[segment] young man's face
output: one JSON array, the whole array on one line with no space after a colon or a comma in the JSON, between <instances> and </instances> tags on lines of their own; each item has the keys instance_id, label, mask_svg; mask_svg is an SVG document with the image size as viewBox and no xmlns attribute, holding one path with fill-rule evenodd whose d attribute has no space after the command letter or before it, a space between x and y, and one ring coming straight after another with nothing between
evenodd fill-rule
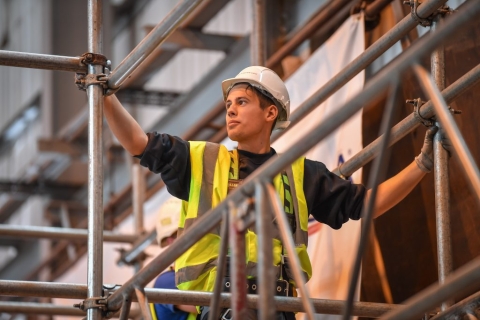
<instances>
[{"instance_id":1,"label":"young man's face","mask_svg":"<svg viewBox=\"0 0 480 320\"><path fill-rule=\"evenodd\" d=\"M251 89L247 89L247 84L238 84L231 89L225 102L226 108L226 116L227 132L230 139L239 143L260 137L266 130L270 135L270 129L276 116L276 107L274 106L268 107L262 110L260 106L260 102L257 96Z\"/></svg>"}]
</instances>

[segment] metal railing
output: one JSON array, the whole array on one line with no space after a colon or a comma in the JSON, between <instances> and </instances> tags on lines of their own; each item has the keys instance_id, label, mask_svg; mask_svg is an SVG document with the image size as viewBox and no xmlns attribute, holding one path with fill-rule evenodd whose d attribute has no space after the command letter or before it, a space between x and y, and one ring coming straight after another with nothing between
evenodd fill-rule
<instances>
[{"instance_id":1,"label":"metal railing","mask_svg":"<svg viewBox=\"0 0 480 320\"><path fill-rule=\"evenodd\" d=\"M299 264L287 222L272 188L267 182L363 107L367 102L383 94L385 90L396 93L398 84L395 80L408 68L412 67L423 89L431 98L430 105L422 106L422 113L431 114L434 108L440 124L452 141L455 152L459 159L474 193L480 198L480 173L449 111L444 99L428 73L418 63L419 59L434 50L446 38L471 19L480 15L480 5L478 1L471 0L466 3L463 8L434 32L423 37L373 78L358 95L349 101L322 123L299 139L303 142L294 146L287 152L269 161L256 171L221 203L203 216L181 237L123 285L106 296L102 286L102 247L103 218L102 197L103 183L101 138L102 128L103 88L101 83L92 82L87 87L89 106L89 185L88 280L86 293L84 287L71 290L82 291L81 298L87 297L84 303L89 319L100 319L106 313L120 312L120 319L127 319L132 299L141 301L143 315L148 318L150 313L146 307L147 301L156 301L155 294L164 294L165 302L175 303L175 296L194 305L210 305L216 314L219 308L231 306L235 317L239 319L246 308L260 308L261 319L267 319L275 310L294 311L306 311L311 320L314 312L319 312L340 314L342 310L345 318L355 315L365 315L358 311L358 306L378 308L375 304L354 303L351 293L346 301L333 302L328 300L309 299L300 271ZM234 295L220 293L220 285L211 293L188 292L142 289L192 245L224 219L222 235L230 234L233 260ZM266 259L271 251L265 216L272 213L276 216L283 241L292 260L295 282L302 294L301 298L276 297L267 295L254 296L246 295L244 288L242 252L243 231L256 220L258 230L264 230L259 235L260 247ZM383 317L387 319L406 319L417 316L447 300L454 294L477 288L480 283L480 260L476 259L443 279L443 283L433 285L407 301L405 307L383 306L382 313L391 308ZM186 0L139 45L109 77L107 83L108 88L116 90L139 63L153 48L164 40L201 1L190 1ZM358 58L306 101L292 116L292 121L296 123L361 70L373 61L375 54L371 52ZM383 134L356 164L346 163L340 168L343 173L372 157L380 149L380 156L374 164L376 169L370 180L371 186L375 189L381 176L387 146L397 141L401 135L417 125L413 123L408 129L390 130L393 108L389 107L382 122ZM10 57L0 64L81 72L85 71L75 58L32 55L14 57L16 53L0 51L0 57ZM101 24L101 1L89 0L89 52L102 53ZM365 209L365 222L350 287L355 286L371 219L371 207L375 200L375 191ZM479 66L458 81L444 91L444 95L453 98L455 90L461 91L464 85L478 81ZM261 292L268 292L273 283L267 262L260 260L259 266L262 279L259 283ZM446 1L438 0L427 0L418 9L419 16L428 16ZM417 23L409 16L394 28L398 35L404 34ZM15 283L0 281L1 293L7 295L12 292L1 288L5 285L22 287L24 291L33 294L32 283ZM256 197L257 213L246 209L246 197ZM100 65L88 64L89 75L101 75L103 71ZM225 254L227 237L223 236L220 257L221 262ZM392 40L380 38L382 50L392 45ZM55 297L62 297L61 290L55 290L51 294ZM41 283L43 295L47 296L46 289L49 285ZM69 285L61 284L64 289Z\"/></svg>"}]
</instances>

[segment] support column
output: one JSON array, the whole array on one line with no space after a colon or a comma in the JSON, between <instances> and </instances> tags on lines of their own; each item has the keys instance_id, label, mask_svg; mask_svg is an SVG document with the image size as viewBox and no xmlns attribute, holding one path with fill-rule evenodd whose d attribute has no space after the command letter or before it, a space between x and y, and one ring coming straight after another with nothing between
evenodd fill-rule
<instances>
[{"instance_id":1,"label":"support column","mask_svg":"<svg viewBox=\"0 0 480 320\"><path fill-rule=\"evenodd\" d=\"M239 216L240 214L239 209L233 202L229 202L230 235L229 239L230 247L230 274L231 284L230 288L231 296L231 310L233 319L245 319L247 315L246 300L247 295L246 284L246 265L245 267L246 255L245 232L239 225Z\"/></svg>"},{"instance_id":2,"label":"support column","mask_svg":"<svg viewBox=\"0 0 480 320\"><path fill-rule=\"evenodd\" d=\"M144 214L143 207L145 196L145 177L142 171L141 165L135 162L132 166L132 179L133 201L132 200L134 217L135 233L140 237L145 233L144 225ZM138 259L135 264L135 272L138 272L143 266L143 261L140 259Z\"/></svg>"},{"instance_id":3,"label":"support column","mask_svg":"<svg viewBox=\"0 0 480 320\"><path fill-rule=\"evenodd\" d=\"M265 10L265 0L252 0L253 22L252 30L250 39L251 49L251 65L261 66L265 66L266 60L266 49L265 36L266 32L265 25L265 19L266 15Z\"/></svg>"},{"instance_id":4,"label":"support column","mask_svg":"<svg viewBox=\"0 0 480 320\"><path fill-rule=\"evenodd\" d=\"M103 167L102 158L103 154L102 143L103 103L103 87L99 84L94 84L87 87L89 119L88 128L88 155L89 159L88 190L88 258L87 275L88 298L96 297L100 297L102 293L103 277L102 279L103 269L102 263L103 257L103 228L104 224L103 209ZM103 49L102 28L102 0L88 0L88 52L95 53L101 54ZM87 310L87 316L88 320L93 320L102 319L101 309L95 308ZM88 74L99 74L103 72L102 66L98 65L88 64Z\"/></svg>"},{"instance_id":5,"label":"support column","mask_svg":"<svg viewBox=\"0 0 480 320\"><path fill-rule=\"evenodd\" d=\"M450 192L449 190L448 153L441 145L441 134L439 130L434 137L433 143L434 151L434 177L435 197L436 219L437 250L438 256L438 275L439 283L443 284L446 278L452 271L452 254L450 230ZM431 60L431 73L436 85L440 91L445 90L445 68L444 47L440 46L432 53ZM431 28L434 33L437 28L439 23L441 23L442 16L438 15L433 23ZM452 301L442 303L441 310L443 311L453 304ZM440 123L436 121L436 125L441 129Z\"/></svg>"}]
</instances>

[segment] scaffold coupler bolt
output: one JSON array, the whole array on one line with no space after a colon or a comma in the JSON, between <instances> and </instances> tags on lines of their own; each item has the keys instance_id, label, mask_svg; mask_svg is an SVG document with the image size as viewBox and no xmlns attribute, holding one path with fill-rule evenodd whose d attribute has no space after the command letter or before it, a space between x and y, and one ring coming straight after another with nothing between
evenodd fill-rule
<instances>
[{"instance_id":1,"label":"scaffold coupler bolt","mask_svg":"<svg viewBox=\"0 0 480 320\"><path fill-rule=\"evenodd\" d=\"M99 65L103 67L103 72L99 74L95 74L75 73L75 83L80 90L86 90L88 86L93 85L101 85L106 91L107 87L108 74L110 73L111 61L107 59L104 55L92 53L85 53L80 57L82 57L81 62L84 65Z\"/></svg>"},{"instance_id":2,"label":"scaffold coupler bolt","mask_svg":"<svg viewBox=\"0 0 480 320\"><path fill-rule=\"evenodd\" d=\"M83 311L87 311L89 309L101 309L104 314L107 310L107 299L104 297L92 297L86 299L78 304L76 304L72 305L76 308L78 308Z\"/></svg>"},{"instance_id":3,"label":"scaffold coupler bolt","mask_svg":"<svg viewBox=\"0 0 480 320\"><path fill-rule=\"evenodd\" d=\"M428 127L434 126L436 121L434 117L433 117L429 119L423 117L420 112L420 108L425 104L425 101L423 101L419 98L417 99L412 99L406 100L406 103L412 104L414 107L414 117L425 126Z\"/></svg>"},{"instance_id":4,"label":"scaffold coupler bolt","mask_svg":"<svg viewBox=\"0 0 480 320\"><path fill-rule=\"evenodd\" d=\"M411 8L411 14L413 19L418 22L420 26L426 27L431 26L435 16L439 15L443 15L443 16L454 11L449 7L445 5L442 6L429 16L430 17L423 18L419 16L417 11L419 6L422 3L417 0L414 0L410 1L404 1L403 3L410 6Z\"/></svg>"}]
</instances>

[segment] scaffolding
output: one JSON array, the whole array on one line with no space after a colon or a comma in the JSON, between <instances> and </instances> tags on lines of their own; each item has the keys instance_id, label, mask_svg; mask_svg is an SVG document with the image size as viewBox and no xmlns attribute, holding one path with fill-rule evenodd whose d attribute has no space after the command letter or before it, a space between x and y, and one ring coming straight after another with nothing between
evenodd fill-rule
<instances>
[{"instance_id":1,"label":"scaffolding","mask_svg":"<svg viewBox=\"0 0 480 320\"><path fill-rule=\"evenodd\" d=\"M406 301L404 305L353 302L353 291L358 281L360 266L372 221L372 210L378 184L383 179L388 156L387 149L420 124L419 118L430 118L435 114L439 124L449 137L472 190L480 205L480 172L454 120L447 103L480 80L480 64L445 89L442 41L480 14L480 1L469 0L454 15L438 26L438 20L433 21L434 31L418 40L398 58L375 75L366 85L364 89L319 125L301 138L304 143L295 145L287 152L269 161L251 175L219 205L200 218L190 229L122 286L104 287L102 280L102 240L132 243L134 236L113 234L103 231L102 131L103 95L116 92L137 67L204 1L200 0L184 0L109 74L109 62L102 54L102 0L88 0L88 53L80 57L66 57L5 51L0 51L0 65L68 71L84 75L77 77L77 84L87 90L89 111L88 136L89 171L88 180L88 233L56 228L0 228L0 234L46 238L67 237L71 239L88 238L88 279L86 285L75 284L0 280L0 295L35 296L74 299L83 299L79 310L65 309L50 304L0 303L0 311L16 310L47 314L87 314L87 319L100 319L117 315L121 319L128 319L132 300L139 302L141 315L146 319L151 319L148 302L211 306L212 312L209 318L214 320L220 308L231 307L234 319L239 319L247 308L259 309L260 319L269 319L278 311L305 312L311 320L314 313L341 314L348 320L352 315L390 319L408 319L420 317L441 304L442 310L434 319L447 319L461 310L471 311L480 304L480 297L478 293L454 305L450 301L454 295L467 294L480 286L480 258L475 259L457 270L452 272L448 211L449 213L447 154L439 145L439 134L435 139L435 179L438 249L439 281ZM380 137L335 171L339 174L347 176L373 159L376 155L369 181L373 191L362 215L364 223L346 301L310 299L302 278L289 227L274 190L268 181L356 113L370 100L383 96L386 91L389 96L382 122ZM209 231L221 224L221 246L215 290L211 293L144 288L148 283ZM406 33L437 11L447 0L426 0L419 7L417 1L412 1L412 15L404 19L302 104L290 117L295 124L383 53ZM270 263L272 251L268 223L271 213L277 218L282 239L290 256L295 282L300 292L301 298L278 297L271 295L274 279ZM431 100L419 107L418 111L392 127L393 102L398 92L398 77L409 68L413 70L423 90ZM254 223L259 231L259 295L246 295L245 282L244 231ZM254 0L255 26L252 38L252 61L268 65L264 50L264 5ZM221 293L220 283L224 273L228 241L232 250L232 294ZM136 172L135 193L136 221L142 220L141 195L144 185ZM419 60L432 52L432 76L419 64ZM250 211L248 205L253 197L256 210ZM140 233L143 229L139 221L135 230Z\"/></svg>"}]
</instances>

